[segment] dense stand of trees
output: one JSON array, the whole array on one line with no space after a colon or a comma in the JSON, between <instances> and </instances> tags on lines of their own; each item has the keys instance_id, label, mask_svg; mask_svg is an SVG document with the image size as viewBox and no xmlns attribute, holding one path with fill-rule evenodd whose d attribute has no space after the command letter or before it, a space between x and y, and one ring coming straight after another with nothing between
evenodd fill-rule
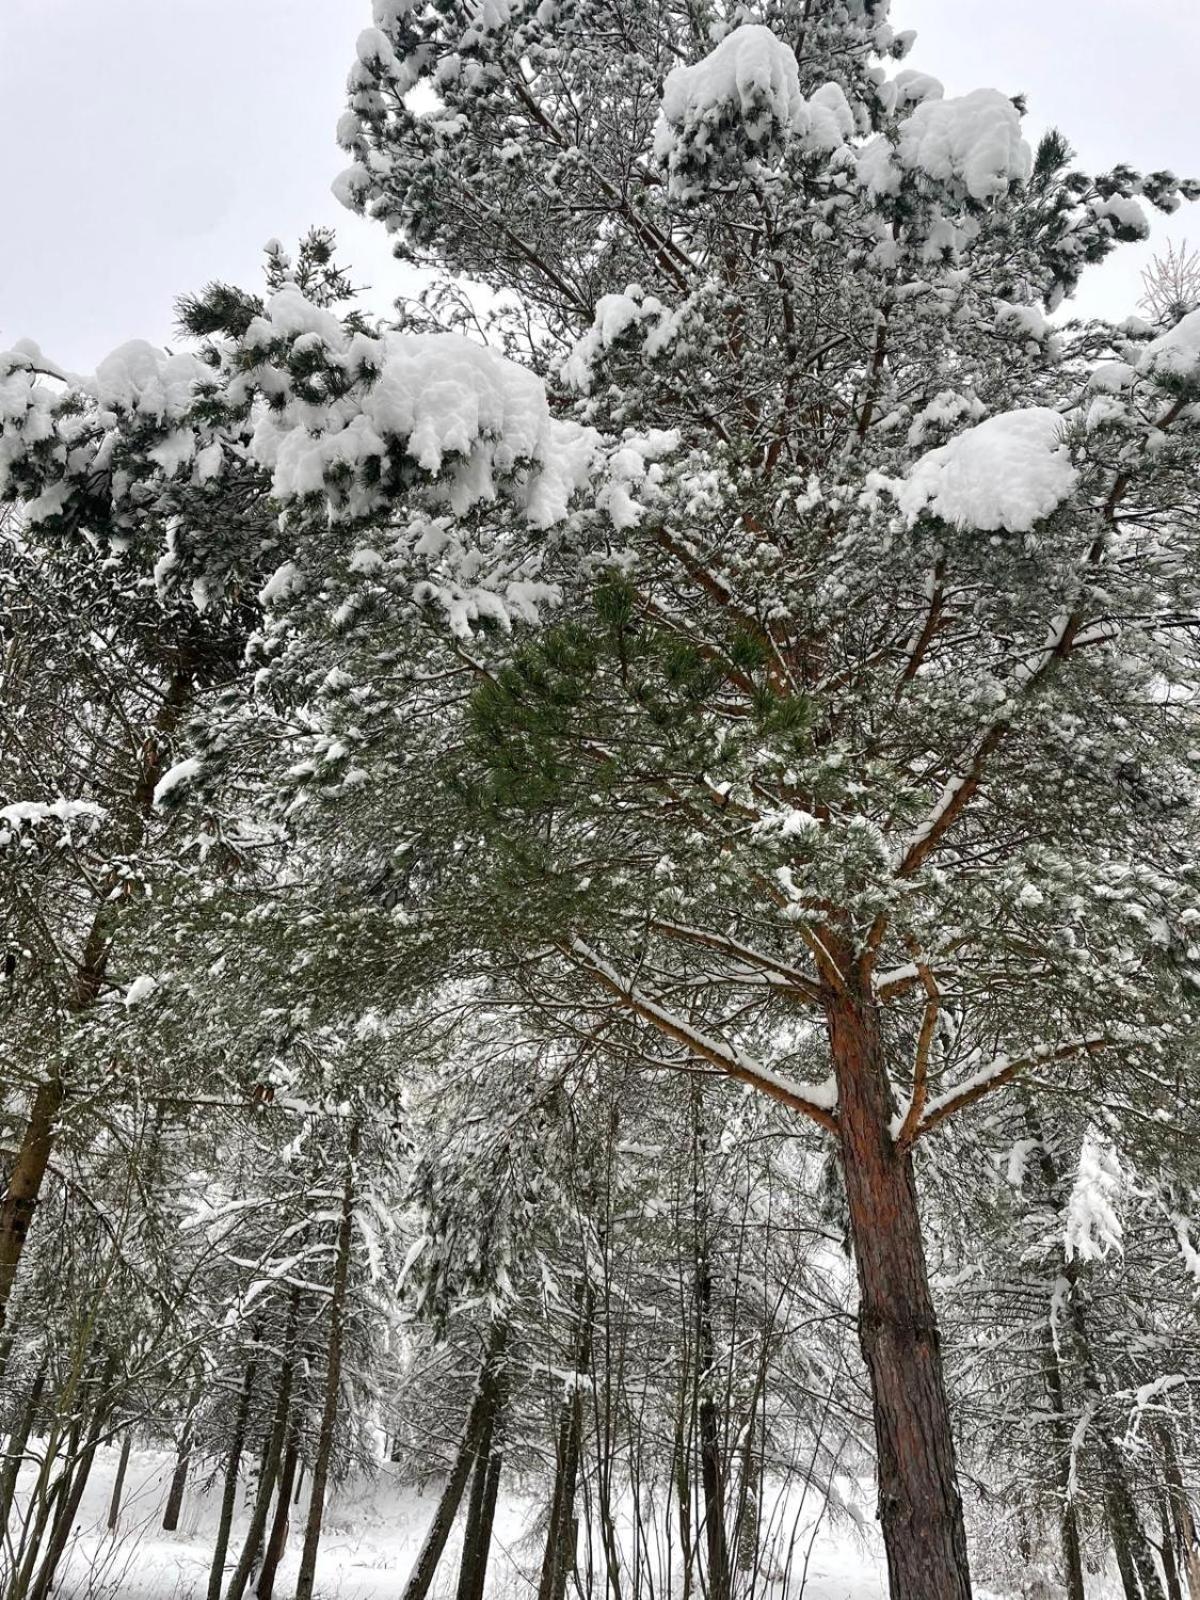
<instances>
[{"instance_id":1,"label":"dense stand of trees","mask_svg":"<svg viewBox=\"0 0 1200 1600\"><path fill-rule=\"evenodd\" d=\"M47 1600L62 1572L99 1451L114 1451L113 1529L136 1446L175 1450L161 1518L169 1531L201 1485L217 1509L207 1600L268 1599L291 1549L298 1597L313 1600L324 1510L338 1481L382 1463L431 1488L430 1521L404 1600L456 1582L457 1600L483 1600L501 1496L527 1497L538 1600L678 1594L724 1600L802 1586L812 1519L879 1520L893 1600L969 1600L973 1564L1080 1599L1107 1562L1130 1600L1200 1600L1196 1465L1198 806L1200 319L1186 257L1147 282L1149 321L1049 324L1084 269L1200 189L1168 172L1079 173L1060 135L1025 144L1019 103L988 89L956 99L909 70L883 0L767 0L751 8L617 0L428 7L378 0L350 77L340 198L382 220L438 283L386 325L360 312L325 232L268 252L262 292L215 283L179 303L184 351L129 344L79 379L26 343L0 357L0 583L0 1421L5 1600Z\"/></svg>"}]
</instances>

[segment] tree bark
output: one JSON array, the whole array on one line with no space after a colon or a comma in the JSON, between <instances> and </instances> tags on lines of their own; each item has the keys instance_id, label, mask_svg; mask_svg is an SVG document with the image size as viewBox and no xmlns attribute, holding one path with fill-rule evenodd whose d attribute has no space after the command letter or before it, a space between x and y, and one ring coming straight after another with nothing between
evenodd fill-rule
<instances>
[{"instance_id":1,"label":"tree bark","mask_svg":"<svg viewBox=\"0 0 1200 1600\"><path fill-rule=\"evenodd\" d=\"M351 1248L356 1171L355 1165L360 1143L360 1125L355 1121L349 1135L342 1201L337 1240L334 1279L330 1307L330 1329L324 1401L312 1473L312 1484L295 1600L312 1600L316 1566L334 1438L341 1378L345 1307Z\"/></svg>"},{"instance_id":2,"label":"tree bark","mask_svg":"<svg viewBox=\"0 0 1200 1600\"><path fill-rule=\"evenodd\" d=\"M508 1326L502 1319L493 1322L489 1330L484 1358L458 1451L415 1565L404 1590L402 1600L426 1600L442 1554L447 1542L478 1451L480 1437L488 1411L492 1403L492 1386L495 1369L503 1358L507 1342Z\"/></svg>"},{"instance_id":3,"label":"tree bark","mask_svg":"<svg viewBox=\"0 0 1200 1600\"><path fill-rule=\"evenodd\" d=\"M891 1129L895 1110L886 1067L878 1010L863 961L846 944L830 951L841 978L826 977L823 997L838 1095L838 1130L859 1291L858 1337L871 1385L878 1463L879 1507L892 1600L970 1600L971 1588L962 1505L957 1483L954 1443L935 1312L929 1285L911 1154L898 1146Z\"/></svg>"},{"instance_id":4,"label":"tree bark","mask_svg":"<svg viewBox=\"0 0 1200 1600\"><path fill-rule=\"evenodd\" d=\"M1188 1589L1192 1600L1200 1600L1200 1545L1189 1499L1184 1484L1173 1433L1169 1425L1160 1430L1160 1439L1163 1447L1166 1478L1178 1549L1187 1578Z\"/></svg>"},{"instance_id":5,"label":"tree bark","mask_svg":"<svg viewBox=\"0 0 1200 1600\"><path fill-rule=\"evenodd\" d=\"M502 1464L502 1446L500 1441L507 1391L503 1370L494 1370L490 1377L491 1399L477 1448L467 1515L456 1600L483 1600L483 1595Z\"/></svg>"},{"instance_id":6,"label":"tree bark","mask_svg":"<svg viewBox=\"0 0 1200 1600\"><path fill-rule=\"evenodd\" d=\"M556 1441L556 1470L546 1543L538 1590L538 1600L563 1600L569 1575L574 1565L577 1540L575 1502L582 1448L583 1404L580 1386L591 1368L593 1295L589 1285L580 1292L575 1358L575 1378L570 1393L564 1396L560 1409Z\"/></svg>"},{"instance_id":7,"label":"tree bark","mask_svg":"<svg viewBox=\"0 0 1200 1600\"><path fill-rule=\"evenodd\" d=\"M1055 1418L1055 1432L1058 1449L1058 1486L1061 1503L1059 1524L1061 1545L1068 1600L1086 1600L1078 1512L1071 1491L1071 1429L1067 1416L1062 1372L1053 1340L1047 1331L1046 1346L1046 1385L1052 1412Z\"/></svg>"},{"instance_id":8,"label":"tree bark","mask_svg":"<svg viewBox=\"0 0 1200 1600\"><path fill-rule=\"evenodd\" d=\"M120 1515L121 1503L131 1450L132 1434L127 1429L122 1440L117 1471L114 1482L109 1507L107 1525L109 1531L113 1531L118 1527Z\"/></svg>"},{"instance_id":9,"label":"tree bark","mask_svg":"<svg viewBox=\"0 0 1200 1600\"><path fill-rule=\"evenodd\" d=\"M0 1332L4 1329L9 1301L30 1226L37 1207L53 1147L56 1126L65 1098L65 1083L56 1077L40 1085L35 1093L28 1122L0 1204Z\"/></svg>"},{"instance_id":10,"label":"tree bark","mask_svg":"<svg viewBox=\"0 0 1200 1600\"><path fill-rule=\"evenodd\" d=\"M279 1480L274 1518L255 1592L258 1600L272 1600L278 1568L285 1552L290 1524L291 1496L296 1473L298 1454L296 1438L294 1431L288 1443Z\"/></svg>"},{"instance_id":11,"label":"tree bark","mask_svg":"<svg viewBox=\"0 0 1200 1600\"><path fill-rule=\"evenodd\" d=\"M189 1394L186 1412L183 1422L175 1467L173 1471L161 1526L164 1531L175 1531L178 1527L187 1481L194 1438L195 1413L203 1392L198 1381Z\"/></svg>"},{"instance_id":12,"label":"tree bark","mask_svg":"<svg viewBox=\"0 0 1200 1600\"><path fill-rule=\"evenodd\" d=\"M0 1542L4 1538L15 1497L18 1479L29 1437L33 1428L48 1372L48 1358L43 1356L32 1386L21 1412L19 1420L9 1437L3 1471L0 1475Z\"/></svg>"},{"instance_id":13,"label":"tree bark","mask_svg":"<svg viewBox=\"0 0 1200 1600\"><path fill-rule=\"evenodd\" d=\"M83 1451L73 1468L70 1481L53 1521L50 1538L42 1565L29 1591L29 1600L47 1600L58 1566L66 1547L94 1461L104 1427L112 1411L114 1396L111 1388L119 1365L112 1356L105 1365Z\"/></svg>"},{"instance_id":14,"label":"tree bark","mask_svg":"<svg viewBox=\"0 0 1200 1600\"><path fill-rule=\"evenodd\" d=\"M254 1504L241 1555L229 1585L225 1600L241 1600L262 1547L272 1498L291 1419L290 1412L294 1367L294 1346L299 1296L299 1290L294 1288L290 1300L283 1365L281 1369L271 1430L261 1463L259 1481Z\"/></svg>"},{"instance_id":15,"label":"tree bark","mask_svg":"<svg viewBox=\"0 0 1200 1600\"><path fill-rule=\"evenodd\" d=\"M256 1359L252 1358L247 1363L239 1396L226 1470L217 1532L215 1542L207 1592L207 1600L221 1600L224 1578L224 1568L236 1506L239 1469L246 1438L256 1369ZM257 1327L252 1335L252 1341L257 1342Z\"/></svg>"}]
</instances>

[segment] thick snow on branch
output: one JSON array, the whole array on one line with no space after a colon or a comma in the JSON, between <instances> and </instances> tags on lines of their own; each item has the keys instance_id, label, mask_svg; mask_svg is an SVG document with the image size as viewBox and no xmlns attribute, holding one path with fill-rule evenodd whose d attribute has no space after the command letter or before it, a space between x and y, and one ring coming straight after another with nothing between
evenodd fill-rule
<instances>
[{"instance_id":1,"label":"thick snow on branch","mask_svg":"<svg viewBox=\"0 0 1200 1600\"><path fill-rule=\"evenodd\" d=\"M690 187L681 170L685 166L704 168L719 151L728 128L737 126L749 151L760 157L776 153L791 139L799 139L804 150L829 153L845 144L855 131L854 115L839 84L822 85L807 101L801 91L797 61L793 50L766 25L746 24L733 29L702 61L673 69L664 82L661 115L655 138L655 151L671 168L673 189L683 193Z\"/></svg>"},{"instance_id":2,"label":"thick snow on branch","mask_svg":"<svg viewBox=\"0 0 1200 1600\"><path fill-rule=\"evenodd\" d=\"M1027 532L1070 496L1079 478L1064 440L1064 418L1051 408L1034 407L1010 411L987 419L921 457L898 492L899 505L911 523L925 510L958 527L989 531Z\"/></svg>"},{"instance_id":3,"label":"thick snow on branch","mask_svg":"<svg viewBox=\"0 0 1200 1600\"><path fill-rule=\"evenodd\" d=\"M1138 363L1139 372L1146 374L1183 378L1200 378L1200 309L1186 315L1173 327L1150 342L1146 347Z\"/></svg>"},{"instance_id":4,"label":"thick snow on branch","mask_svg":"<svg viewBox=\"0 0 1200 1600\"><path fill-rule=\"evenodd\" d=\"M1114 1147L1093 1129L1089 1129L1084 1139L1076 1175L1067 1206L1064 1244L1067 1259L1091 1260L1104 1258L1114 1250L1119 1254L1123 1249L1123 1230L1118 1207L1125 1187L1125 1176Z\"/></svg>"},{"instance_id":5,"label":"thick snow on branch","mask_svg":"<svg viewBox=\"0 0 1200 1600\"><path fill-rule=\"evenodd\" d=\"M345 332L333 316L308 302L295 287L278 292L246 334L247 346L268 349L280 336L313 342L331 363L363 377L340 396L317 405L299 395L289 395L281 409L264 412L254 433L253 456L272 472L273 494L284 503L321 491L372 460L400 453L425 473L442 478L451 509L456 513L497 496L497 480L525 466L524 509L531 522L544 527L563 517L572 494L585 483L593 461L596 436L576 425L552 420L541 378L487 347L455 334L389 334L380 339ZM363 516L379 508L385 494L365 476L345 491L344 515Z\"/></svg>"},{"instance_id":6,"label":"thick snow on branch","mask_svg":"<svg viewBox=\"0 0 1200 1600\"><path fill-rule=\"evenodd\" d=\"M860 182L873 194L895 193L905 173L915 173L960 189L973 200L985 201L1003 196L1014 182L1026 179L1032 170L1032 153L1021 133L1020 116L1013 102L996 89L979 89L959 98L927 98L899 124L895 144L882 134L862 148L858 164Z\"/></svg>"}]
</instances>

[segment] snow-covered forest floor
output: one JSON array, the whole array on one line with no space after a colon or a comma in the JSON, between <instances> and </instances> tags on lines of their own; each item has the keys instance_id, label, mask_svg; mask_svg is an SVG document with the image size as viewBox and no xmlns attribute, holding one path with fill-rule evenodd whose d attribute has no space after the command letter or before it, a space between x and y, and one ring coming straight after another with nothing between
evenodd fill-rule
<instances>
[{"instance_id":1,"label":"snow-covered forest floor","mask_svg":"<svg viewBox=\"0 0 1200 1600\"><path fill-rule=\"evenodd\" d=\"M160 1519L174 1456L163 1450L138 1450L130 1458L118 1531L107 1531L108 1510L120 1451L112 1447L100 1449L55 1593L59 1600L192 1600L206 1593L218 1499L199 1482L188 1494L178 1531L165 1534ZM422 1493L399 1482L386 1466L371 1476L352 1479L333 1495L327 1512L318 1568L317 1594L324 1600L395 1600L401 1593L437 1497L434 1488ZM756 1600L885 1600L887 1589L882 1545L870 1520L858 1526L844 1514L835 1522L813 1496L807 1506L795 1495L772 1512L773 1557L752 1588ZM541 1502L507 1495L499 1506L488 1589L489 1600L521 1600L537 1591ZM298 1560L302 1497L276 1590L284 1597L292 1592ZM435 1600L446 1600L453 1590L458 1551L452 1544L434 1587ZM1105 1600L1120 1593L1116 1583L1094 1575L1089 1579L1089 1600ZM977 1587L977 1600L1018 1600L1025 1589ZM244 1488L231 1548L236 1553L248 1514ZM869 1504L870 1485L860 1485L863 1505ZM603 1589L603 1574L596 1572L597 1593ZM991 1558L1003 1561L1004 1552L993 1549Z\"/></svg>"},{"instance_id":2,"label":"snow-covered forest floor","mask_svg":"<svg viewBox=\"0 0 1200 1600\"><path fill-rule=\"evenodd\" d=\"M118 1531L109 1534L106 1524L119 1450L112 1446L99 1451L56 1592L63 1600L190 1600L205 1593L217 1514L217 1495L190 1488L177 1532L164 1534L160 1523L173 1454L162 1450L135 1450L130 1459ZM318 1594L329 1600L390 1600L400 1595L437 1497L435 1488L422 1493L401 1484L384 1466L375 1476L352 1479L333 1496L326 1515L318 1569ZM792 1600L882 1600L886 1593L882 1553L872 1528L832 1527L814 1496L810 1508L789 1506L776 1517L794 1547L785 1593ZM541 1532L535 1533L541 1504L510 1495L499 1506L488 1592L492 1600L514 1600L536 1591ZM303 1493L277 1589L282 1596L292 1592L299 1553ZM452 1592L458 1552L452 1546L443 1562L434 1595ZM781 1537L779 1569L758 1592L782 1594L786 1544ZM236 1556L248 1512L244 1487L229 1562Z\"/></svg>"}]
</instances>

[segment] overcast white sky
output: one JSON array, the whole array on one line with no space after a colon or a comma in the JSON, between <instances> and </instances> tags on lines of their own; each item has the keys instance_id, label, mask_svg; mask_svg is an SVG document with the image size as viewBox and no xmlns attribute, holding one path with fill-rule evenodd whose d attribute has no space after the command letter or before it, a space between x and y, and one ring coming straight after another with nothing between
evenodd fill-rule
<instances>
[{"instance_id":1,"label":"overcast white sky","mask_svg":"<svg viewBox=\"0 0 1200 1600\"><path fill-rule=\"evenodd\" d=\"M257 282L261 245L273 235L290 244L312 222L334 223L357 281L373 286L372 301L385 304L407 286L381 229L343 212L328 190L343 161L333 136L356 34L370 19L370 0L0 0L0 347L27 335L69 368L85 369L130 336L170 341L173 297L217 277L249 285ZM893 0L893 23L920 31L912 62L942 78L951 94L986 84L1029 96L1031 140L1050 124L1060 126L1092 170L1124 161L1200 175L1200 113L1196 88L1200 51L1200 4L1195 0ZM1122 316L1133 310L1147 249L1126 246L1082 291L1080 309ZM1157 225L1156 241L1189 236L1200 244L1200 216L1190 209Z\"/></svg>"}]
</instances>

